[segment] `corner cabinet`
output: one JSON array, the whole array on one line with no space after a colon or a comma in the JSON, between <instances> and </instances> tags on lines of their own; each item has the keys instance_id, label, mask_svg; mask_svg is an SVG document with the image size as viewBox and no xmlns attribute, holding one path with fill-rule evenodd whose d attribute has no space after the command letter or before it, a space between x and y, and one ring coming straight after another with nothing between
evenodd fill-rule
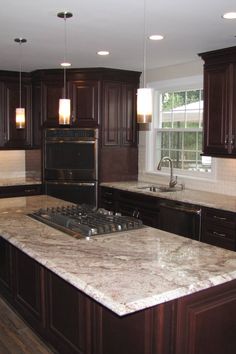
<instances>
[{"instance_id":1,"label":"corner cabinet","mask_svg":"<svg viewBox=\"0 0 236 354\"><path fill-rule=\"evenodd\" d=\"M220 157L236 157L236 151L236 87L236 47L233 47L200 54L199 54L205 62L204 69L204 136L203 153L206 155Z\"/></svg>"},{"instance_id":2,"label":"corner cabinet","mask_svg":"<svg viewBox=\"0 0 236 354\"><path fill-rule=\"evenodd\" d=\"M31 132L32 128L31 124L32 106L32 102L31 98L32 94L32 88L30 74L23 73L22 78L22 91L21 93L22 105L25 109L26 119L25 129L17 129L15 121L15 110L19 105L19 74L15 72L0 71L0 98L1 108L0 131L1 129L0 138L0 147L8 149L26 149L30 147L32 142Z\"/></svg>"}]
</instances>

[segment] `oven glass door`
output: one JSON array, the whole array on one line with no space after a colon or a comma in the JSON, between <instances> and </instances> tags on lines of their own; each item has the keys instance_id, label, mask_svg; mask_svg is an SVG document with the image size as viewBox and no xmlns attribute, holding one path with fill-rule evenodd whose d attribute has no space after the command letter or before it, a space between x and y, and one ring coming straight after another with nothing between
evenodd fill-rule
<instances>
[{"instance_id":1,"label":"oven glass door","mask_svg":"<svg viewBox=\"0 0 236 354\"><path fill-rule=\"evenodd\" d=\"M64 179L69 180L97 180L97 156L96 158L97 150L97 142L95 141L45 141L44 161L45 175L45 179Z\"/></svg>"},{"instance_id":2,"label":"oven glass door","mask_svg":"<svg viewBox=\"0 0 236 354\"><path fill-rule=\"evenodd\" d=\"M97 182L87 182L75 183L67 182L53 181L45 182L45 194L52 196L68 201L78 204L87 204L92 205L97 207Z\"/></svg>"}]
</instances>

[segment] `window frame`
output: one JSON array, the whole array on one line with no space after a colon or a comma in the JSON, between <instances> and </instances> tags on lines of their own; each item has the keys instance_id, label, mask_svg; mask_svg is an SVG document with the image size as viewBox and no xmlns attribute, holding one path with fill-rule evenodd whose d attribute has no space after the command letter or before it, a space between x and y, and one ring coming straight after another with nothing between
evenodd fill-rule
<instances>
[{"instance_id":1,"label":"window frame","mask_svg":"<svg viewBox=\"0 0 236 354\"><path fill-rule=\"evenodd\" d=\"M147 86L153 89L153 119L150 125L150 130L148 135L148 139L146 139L146 173L151 174L165 175L169 174L169 168L165 167L162 168L161 171L157 171L156 168L159 161L157 155L157 150L153 148L156 146L157 131L161 131L158 124L159 122L158 117L160 110L160 94L167 91L173 92L178 91L183 91L203 89L203 75L197 75L199 76L194 76L170 80L166 80L162 81L154 82ZM216 167L215 159L212 158L211 165L211 172L190 171L174 168L175 174L183 177L187 177L201 179L215 179L215 175ZM174 129L171 128L171 131L184 131L178 128ZM202 128L195 128L194 131L202 131ZM193 129L184 128L185 131L193 131ZM162 131L168 131L168 128L164 128Z\"/></svg>"}]
</instances>

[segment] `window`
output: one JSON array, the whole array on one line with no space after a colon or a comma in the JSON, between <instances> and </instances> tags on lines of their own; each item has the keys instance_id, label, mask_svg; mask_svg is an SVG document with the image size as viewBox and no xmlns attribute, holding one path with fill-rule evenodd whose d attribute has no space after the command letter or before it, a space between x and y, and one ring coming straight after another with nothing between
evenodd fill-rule
<instances>
[{"instance_id":1,"label":"window","mask_svg":"<svg viewBox=\"0 0 236 354\"><path fill-rule=\"evenodd\" d=\"M154 101L156 106L156 120L154 126L152 147L154 154L155 165L152 170L156 169L156 164L163 156L169 156L173 161L174 168L178 169L178 173L193 175L199 174L205 176L211 172L211 158L207 157L201 156L202 151L203 127L203 91L201 87L181 90L171 90L169 89L158 91ZM169 167L168 161L163 161L162 167Z\"/></svg>"}]
</instances>

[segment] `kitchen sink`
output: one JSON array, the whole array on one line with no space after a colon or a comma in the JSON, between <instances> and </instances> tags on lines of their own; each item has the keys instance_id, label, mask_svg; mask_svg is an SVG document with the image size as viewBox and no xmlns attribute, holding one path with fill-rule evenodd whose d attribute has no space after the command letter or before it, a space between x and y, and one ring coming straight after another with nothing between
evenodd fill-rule
<instances>
[{"instance_id":1,"label":"kitchen sink","mask_svg":"<svg viewBox=\"0 0 236 354\"><path fill-rule=\"evenodd\" d=\"M139 189L154 192L172 192L179 191L183 190L183 186L182 185L178 186L171 187L163 185L149 185L145 186L141 186L136 188Z\"/></svg>"}]
</instances>

